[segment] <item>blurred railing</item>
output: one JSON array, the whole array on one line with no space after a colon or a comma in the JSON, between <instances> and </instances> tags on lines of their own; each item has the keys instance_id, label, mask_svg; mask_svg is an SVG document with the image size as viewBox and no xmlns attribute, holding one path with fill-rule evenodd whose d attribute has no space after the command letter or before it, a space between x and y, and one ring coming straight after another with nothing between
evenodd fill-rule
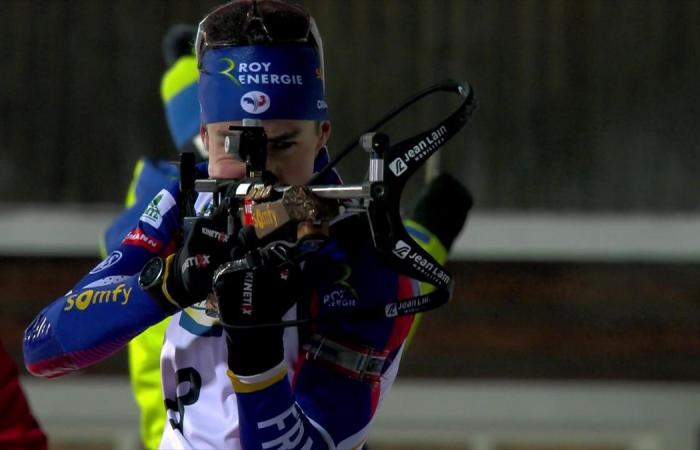
<instances>
[{"instance_id":1,"label":"blurred railing","mask_svg":"<svg viewBox=\"0 0 700 450\"><path fill-rule=\"evenodd\" d=\"M696 384L567 382L523 382L416 380L399 380L379 412L369 442L372 450L406 449L497 450L501 449L654 450L696 450L700 444L697 434L700 424L700 387ZM62 380L47 381L24 378L22 382L34 411L55 446L102 444L104 449L135 449L139 447L137 412L126 378L76 376Z\"/></svg>"},{"instance_id":2,"label":"blurred railing","mask_svg":"<svg viewBox=\"0 0 700 450\"><path fill-rule=\"evenodd\" d=\"M700 262L700 214L620 214L543 212L539 211L499 212L477 210L470 214L467 225L469 231L458 238L451 256L451 260L558 261L695 262ZM115 205L77 205L33 204L25 206L0 203L0 255L29 256L98 256L98 238L120 210Z\"/></svg>"}]
</instances>

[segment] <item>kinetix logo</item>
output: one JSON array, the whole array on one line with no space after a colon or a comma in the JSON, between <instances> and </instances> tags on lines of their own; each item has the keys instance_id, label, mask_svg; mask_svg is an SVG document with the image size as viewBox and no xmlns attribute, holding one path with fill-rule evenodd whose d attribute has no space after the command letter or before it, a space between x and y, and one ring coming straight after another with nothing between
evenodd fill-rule
<instances>
[{"instance_id":1,"label":"kinetix logo","mask_svg":"<svg viewBox=\"0 0 700 450\"><path fill-rule=\"evenodd\" d=\"M206 254L199 254L194 256L187 258L182 265L181 269L183 273L188 269L192 267L198 268L202 268L207 267L210 263L210 255Z\"/></svg>"}]
</instances>

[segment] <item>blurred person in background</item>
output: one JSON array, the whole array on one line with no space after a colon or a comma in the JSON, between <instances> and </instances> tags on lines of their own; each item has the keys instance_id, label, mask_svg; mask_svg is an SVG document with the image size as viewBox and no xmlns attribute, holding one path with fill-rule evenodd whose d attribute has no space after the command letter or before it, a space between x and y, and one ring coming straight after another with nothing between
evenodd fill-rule
<instances>
[{"instance_id":1,"label":"blurred person in background","mask_svg":"<svg viewBox=\"0 0 700 450\"><path fill-rule=\"evenodd\" d=\"M171 27L163 38L162 47L166 70L161 80L160 94L170 135L178 151L193 153L199 162L207 158L200 135L200 115L197 91L197 80L199 75L194 49L197 28L193 25L178 24ZM165 409L160 380L160 351L169 321L169 317L144 331L128 343L129 374L135 399L139 409L140 434L145 449L157 449L165 423ZM101 253L103 258L119 248L123 240L127 240L148 204L159 191L177 181L179 172L177 164L170 160L158 160L142 157L136 163L125 201L125 209L108 227L100 242Z\"/></svg>"},{"instance_id":2,"label":"blurred person in background","mask_svg":"<svg viewBox=\"0 0 700 450\"><path fill-rule=\"evenodd\" d=\"M41 428L31 413L30 407L20 385L17 367L9 354L0 341L0 449L9 450L47 450L47 439Z\"/></svg>"},{"instance_id":3,"label":"blurred person in background","mask_svg":"<svg viewBox=\"0 0 700 450\"><path fill-rule=\"evenodd\" d=\"M197 89L198 70L193 46L196 35L196 27L192 25L178 24L171 27L163 38L162 47L166 70L161 79L160 96L163 103L166 120L172 140L178 152L186 152L193 153L199 162L207 158L199 133L200 125L200 116ZM124 238L132 229L149 202L163 187L171 184L178 179L178 166L171 160L157 160L144 156L139 159L134 167L132 180L129 186L125 201L125 210L109 225L100 242L100 247L103 257L118 248Z\"/></svg>"},{"instance_id":4,"label":"blurred person in background","mask_svg":"<svg viewBox=\"0 0 700 450\"><path fill-rule=\"evenodd\" d=\"M389 302L418 294L416 283L379 262L373 251L366 224L349 218L332 227L328 244L302 267L290 267L283 271L263 265L250 268L244 258L232 262L241 269L222 272L212 287L213 272L246 245L225 236L226 223L219 211L211 209L207 196L200 196L195 207L209 216L198 219L182 239L179 187L161 190L149 204L136 226L113 252L78 283L75 288L43 310L25 333L25 360L30 373L50 377L72 372L109 356L143 330L173 314L161 355L161 381L165 398L167 421L160 444L162 448L353 448L363 445L376 409L393 382L413 316L376 320L315 322L311 329L264 327L260 324L295 319L300 299L314 298L318 309L360 308L373 301ZM323 99L323 48L312 18L302 8L277 0L236 1L218 8L200 23L198 55L202 117L201 136L209 155L208 176L239 179L245 175L245 165L223 149L227 128L251 114L244 100L257 91L256 106L264 109L260 115L269 139L267 168L284 184L303 184L329 160L325 147L330 131ZM237 64L238 70L273 67L279 77L294 73L293 83L275 86L253 84L242 90L231 72ZM369 354L375 369L357 371L346 360ZM436 233L448 248L466 217L466 208L458 226ZM345 300L326 305L317 301L332 292ZM338 175L331 171L322 184L339 183ZM260 95L262 88L272 93L269 98ZM454 181L441 177L443 187ZM272 100L281 104L273 109Z\"/></svg>"}]
</instances>

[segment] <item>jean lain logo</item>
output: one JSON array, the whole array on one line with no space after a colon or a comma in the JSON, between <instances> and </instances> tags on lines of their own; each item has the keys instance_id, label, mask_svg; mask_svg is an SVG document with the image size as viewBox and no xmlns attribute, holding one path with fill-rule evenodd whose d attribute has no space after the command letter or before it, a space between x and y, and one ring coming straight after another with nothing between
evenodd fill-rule
<instances>
[{"instance_id":1,"label":"jean lain logo","mask_svg":"<svg viewBox=\"0 0 700 450\"><path fill-rule=\"evenodd\" d=\"M270 106L270 99L268 95L262 92L258 91L251 91L241 96L241 108L245 111L251 114L261 114L268 110Z\"/></svg>"},{"instance_id":2,"label":"jean lain logo","mask_svg":"<svg viewBox=\"0 0 700 450\"><path fill-rule=\"evenodd\" d=\"M408 168L405 162L399 157L399 158L394 159L389 165L390 170L397 176L399 176L404 173L407 169Z\"/></svg>"},{"instance_id":3,"label":"jean lain logo","mask_svg":"<svg viewBox=\"0 0 700 450\"><path fill-rule=\"evenodd\" d=\"M402 240L398 240L392 253L401 259L405 259L408 255L410 253L411 249L410 245L405 242Z\"/></svg>"}]
</instances>

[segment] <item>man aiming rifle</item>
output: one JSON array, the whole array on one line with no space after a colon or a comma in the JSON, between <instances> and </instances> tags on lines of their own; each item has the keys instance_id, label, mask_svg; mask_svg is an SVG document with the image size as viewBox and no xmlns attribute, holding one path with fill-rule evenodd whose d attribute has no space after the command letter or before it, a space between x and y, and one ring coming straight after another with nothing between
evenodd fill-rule
<instances>
[{"instance_id":1,"label":"man aiming rifle","mask_svg":"<svg viewBox=\"0 0 700 450\"><path fill-rule=\"evenodd\" d=\"M143 213L131 239L127 239L68 292L42 311L25 332L25 360L30 373L50 377L69 373L106 358L145 329L172 314L161 356L162 383L168 417L160 448L357 448L365 442L375 413L395 379L404 343L413 321L413 313L363 317L363 312L383 310L419 295L417 282L399 273L378 256L368 223L355 215L333 223L319 239L322 244L305 256L303 264L271 264L249 258L276 242L247 240L232 232L231 209L212 204L212 195L198 195L192 209L198 217L186 231L181 223L187 203L177 184L158 193ZM200 73L199 97L202 108L202 138L209 155L208 167L198 166L198 176L239 181L247 175L245 163L225 146L232 129L251 117L259 119L267 137L266 173L281 185L304 186L328 160L325 146L331 131L324 100L322 43L313 20L304 9L278 0L237 0L217 8L199 24L197 57ZM327 186L340 182L334 171L325 171L313 181ZM240 78L239 72L257 70L269 76ZM280 327L281 323L305 322L303 327ZM439 271L438 282L449 275ZM345 301L324 302L327 297Z\"/></svg>"}]
</instances>

